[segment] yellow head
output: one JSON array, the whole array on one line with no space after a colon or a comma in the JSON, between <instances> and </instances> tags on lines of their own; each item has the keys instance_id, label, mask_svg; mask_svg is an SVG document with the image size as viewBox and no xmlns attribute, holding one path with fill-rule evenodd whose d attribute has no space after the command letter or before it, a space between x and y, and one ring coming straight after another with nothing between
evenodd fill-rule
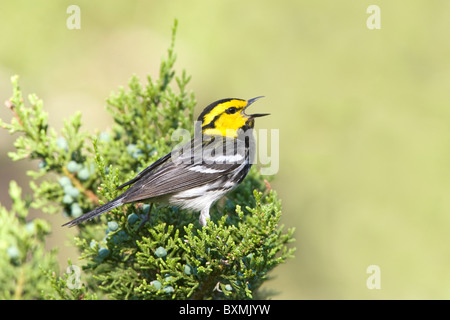
<instances>
[{"instance_id":1,"label":"yellow head","mask_svg":"<svg viewBox=\"0 0 450 320\"><path fill-rule=\"evenodd\" d=\"M232 98L219 100L206 107L200 115L198 119L202 124L202 133L206 135L219 135L233 137L237 137L237 132L240 128L244 131L254 127L254 118L268 115L270 114L256 114L248 115L243 111L254 102L263 97L257 97L252 99L247 100Z\"/></svg>"}]
</instances>

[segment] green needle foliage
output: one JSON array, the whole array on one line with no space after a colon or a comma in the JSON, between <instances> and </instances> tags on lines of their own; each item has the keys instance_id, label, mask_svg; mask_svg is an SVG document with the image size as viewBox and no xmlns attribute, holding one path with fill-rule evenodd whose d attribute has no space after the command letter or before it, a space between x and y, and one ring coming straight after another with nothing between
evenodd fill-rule
<instances>
[{"instance_id":1,"label":"green needle foliage","mask_svg":"<svg viewBox=\"0 0 450 320\"><path fill-rule=\"evenodd\" d=\"M288 248L288 243L293 241L293 228L285 232L280 224L281 206L276 194L254 166L242 184L211 210L212 219L205 228L198 224L198 214L172 207L159 206L139 203L122 206L94 220L77 226L79 233L74 242L80 250L80 257L84 263L83 267L73 266L69 261L69 272L59 275L55 252L44 252L45 237L51 232L48 223L40 219L26 221L30 207L49 213L62 213L69 218L75 218L118 196L117 187L173 148L172 135L178 129L193 130L194 95L186 90L190 77L184 71L178 77L173 69L175 61L174 44L177 24L175 23L167 58L163 59L158 80L147 77L147 84L143 86L136 76L131 77L127 88L121 88L107 99L108 109L114 120L111 130L92 134L81 131L81 113L77 114L65 122L60 134L49 127L42 101L35 95L29 95L27 105L18 84L18 76L12 77L13 95L7 104L14 116L10 123L0 122L0 126L12 133L21 133L14 144L16 151L8 153L12 160L38 160L38 169L27 172L33 193L25 201L21 200L20 189L13 181L11 185L12 210L0 209L1 298L101 299L248 299L265 297L259 289L272 269L293 255L294 248Z\"/></svg>"},{"instance_id":2,"label":"green needle foliage","mask_svg":"<svg viewBox=\"0 0 450 320\"><path fill-rule=\"evenodd\" d=\"M42 291L51 289L49 282L42 270L54 270L57 268L56 251L45 252L45 237L50 233L50 225L45 221L41 219L35 219L27 221L29 211L30 201L22 199L22 191L15 181L11 181L10 186L9 193L12 200L12 207L9 211L4 207L0 205L0 299L34 299L40 297Z\"/></svg>"}]
</instances>

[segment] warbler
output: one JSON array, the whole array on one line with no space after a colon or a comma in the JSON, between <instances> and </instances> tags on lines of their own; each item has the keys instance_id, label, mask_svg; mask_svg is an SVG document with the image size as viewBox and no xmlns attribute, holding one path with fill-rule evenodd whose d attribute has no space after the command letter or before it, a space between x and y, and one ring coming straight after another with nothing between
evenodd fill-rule
<instances>
[{"instance_id":1,"label":"warbler","mask_svg":"<svg viewBox=\"0 0 450 320\"><path fill-rule=\"evenodd\" d=\"M216 101L207 106L199 116L197 121L199 134L189 141L165 155L143 170L134 178L118 187L118 190L130 185L128 189L116 198L77 218L62 226L74 226L124 204L136 202L164 203L200 212L199 221L202 226L206 225L210 216L209 211L212 205L223 196L241 183L248 173L253 163L255 144L253 132L255 118L270 115L266 113L254 114L244 113L250 105L262 97L257 97L249 100L234 98L229 98Z\"/></svg>"}]
</instances>

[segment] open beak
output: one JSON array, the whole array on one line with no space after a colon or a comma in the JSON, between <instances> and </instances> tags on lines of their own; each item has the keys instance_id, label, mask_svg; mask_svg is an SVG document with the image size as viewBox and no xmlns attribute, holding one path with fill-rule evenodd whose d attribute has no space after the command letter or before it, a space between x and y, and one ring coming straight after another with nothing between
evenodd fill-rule
<instances>
[{"instance_id":1,"label":"open beak","mask_svg":"<svg viewBox=\"0 0 450 320\"><path fill-rule=\"evenodd\" d=\"M263 96L260 96L247 100L247 104L243 111L243 112L252 104L259 99L265 97ZM251 118L261 117L265 116L270 115L269 113L251 114L250 115L243 113L247 116Z\"/></svg>"}]
</instances>

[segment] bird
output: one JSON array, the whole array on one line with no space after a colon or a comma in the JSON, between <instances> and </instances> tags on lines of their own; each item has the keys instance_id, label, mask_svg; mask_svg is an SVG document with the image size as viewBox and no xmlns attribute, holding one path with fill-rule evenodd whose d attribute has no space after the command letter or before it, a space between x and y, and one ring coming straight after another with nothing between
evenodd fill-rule
<instances>
[{"instance_id":1,"label":"bird","mask_svg":"<svg viewBox=\"0 0 450 320\"><path fill-rule=\"evenodd\" d=\"M254 161L255 155L255 142L253 134L255 118L269 115L269 113L246 114L247 108L264 96L259 96L252 99L228 98L219 100L210 104L202 111L194 125L194 137L186 143L176 147L170 152L157 160L139 173L136 177L117 187L118 191L128 186L130 187L114 199L62 225L72 227L100 215L124 204L139 202L145 202L167 204L200 212L199 219L200 226L206 226L210 216L209 212L212 205L226 194L238 186L244 179L248 173Z\"/></svg>"}]
</instances>

